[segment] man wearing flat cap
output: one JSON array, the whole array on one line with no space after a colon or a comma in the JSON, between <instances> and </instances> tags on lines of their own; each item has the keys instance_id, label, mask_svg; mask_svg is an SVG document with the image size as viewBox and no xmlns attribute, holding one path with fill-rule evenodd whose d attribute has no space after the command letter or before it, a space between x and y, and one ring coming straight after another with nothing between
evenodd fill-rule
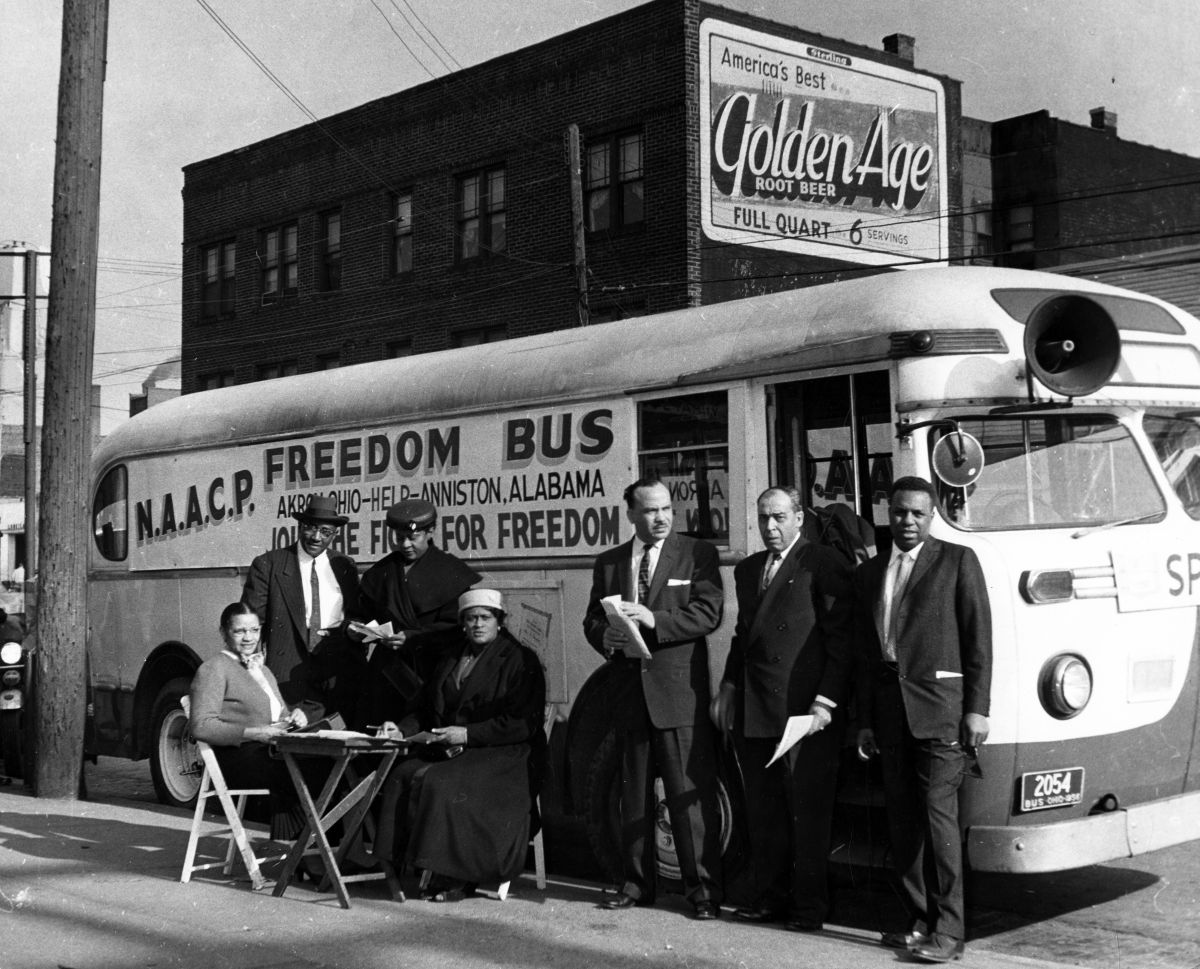
<instances>
[{"instance_id":1,"label":"man wearing flat cap","mask_svg":"<svg viewBox=\"0 0 1200 969\"><path fill-rule=\"evenodd\" d=\"M326 495L310 495L303 510L292 515L298 521L298 541L290 547L266 551L252 561L241 599L256 611L264 625L267 655L265 661L278 683L284 700L289 706L299 706L311 722L326 714L331 698L345 658L346 641L344 633L348 618L358 616L359 588L357 566L351 558L329 549L340 527L349 520L338 513L336 500Z\"/></svg>"},{"instance_id":2,"label":"man wearing flat cap","mask_svg":"<svg viewBox=\"0 0 1200 969\"><path fill-rule=\"evenodd\" d=\"M438 518L437 507L424 499L406 499L392 506L386 514L395 550L372 567L362 576L361 591L363 616L381 624L392 623L393 636L367 644L368 654L358 709L349 722L358 727L396 719L413 709L422 685L444 652L460 640L457 609L458 597L481 578L459 558L434 546L432 538ZM361 631L362 626L352 626L352 630Z\"/></svg>"}]
</instances>

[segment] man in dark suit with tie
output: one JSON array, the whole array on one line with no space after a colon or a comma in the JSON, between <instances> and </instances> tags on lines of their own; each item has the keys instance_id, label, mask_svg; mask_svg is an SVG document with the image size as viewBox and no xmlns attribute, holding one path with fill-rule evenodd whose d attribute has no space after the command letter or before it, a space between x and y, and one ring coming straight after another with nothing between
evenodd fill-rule
<instances>
[{"instance_id":1,"label":"man in dark suit with tie","mask_svg":"<svg viewBox=\"0 0 1200 969\"><path fill-rule=\"evenodd\" d=\"M583 625L590 644L616 667L613 673L623 681L626 703L612 711L622 758L621 819L624 882L620 892L605 905L617 910L654 903L656 885L654 777L662 778L685 890L699 920L717 919L722 895L716 745L707 713L710 691L706 637L720 625L724 600L717 553L708 543L672 532L673 514L670 492L660 480L643 477L623 493L636 538L601 554L595 563L590 601ZM633 622L650 655L644 659L634 640L607 618L602 599L618 595L618 611Z\"/></svg>"},{"instance_id":2,"label":"man in dark suit with tie","mask_svg":"<svg viewBox=\"0 0 1200 969\"><path fill-rule=\"evenodd\" d=\"M802 500L795 488L769 488L757 500L758 525L766 550L745 558L734 569L739 615L721 687L711 709L715 724L734 739L742 769L754 878L753 904L734 913L743 922L784 921L792 931L819 931L828 910L827 868L839 753L846 723L844 711L852 673L850 565L829 549L806 540L801 534L804 517ZM805 737L768 768L789 717L807 714L813 718Z\"/></svg>"},{"instance_id":3,"label":"man in dark suit with tie","mask_svg":"<svg viewBox=\"0 0 1200 969\"><path fill-rule=\"evenodd\" d=\"M283 699L291 706L299 706L310 722L320 718L329 706L336 707L337 678L342 669L346 644L344 633L347 620L357 615L359 590L357 566L351 558L330 549L339 528L349 520L338 513L335 499L324 495L310 495L304 509L293 516L298 522L299 541L289 547L267 551L252 561L241 599L256 611L265 627L266 663L278 682Z\"/></svg>"},{"instance_id":4,"label":"man in dark suit with tie","mask_svg":"<svg viewBox=\"0 0 1200 969\"><path fill-rule=\"evenodd\" d=\"M880 755L894 865L910 920L907 932L884 933L883 945L908 949L916 959L931 962L948 962L962 957L964 935L962 844L958 821L958 791L964 774L975 765L978 746L987 739L992 653L990 604L978 558L971 549L929 536L938 500L932 485L922 478L904 477L894 483L889 500L889 520L894 546L890 556L879 555L855 570L856 638L859 660L860 750L865 756Z\"/></svg>"}]
</instances>

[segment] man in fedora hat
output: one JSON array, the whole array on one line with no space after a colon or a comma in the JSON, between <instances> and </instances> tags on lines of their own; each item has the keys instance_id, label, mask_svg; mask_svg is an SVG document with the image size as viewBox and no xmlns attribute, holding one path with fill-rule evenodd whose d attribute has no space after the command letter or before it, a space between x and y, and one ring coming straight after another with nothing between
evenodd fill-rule
<instances>
[{"instance_id":1,"label":"man in fedora hat","mask_svg":"<svg viewBox=\"0 0 1200 969\"><path fill-rule=\"evenodd\" d=\"M455 556L433 545L433 533L439 516L435 505L424 499L406 499L392 506L386 514L395 550L368 570L362 577L361 591L363 616L381 624L392 623L393 636L369 644L358 711L348 721L357 726L399 719L411 711L423 683L445 650L460 640L457 605L459 596L478 581L481 576ZM354 623L350 629L361 632L362 627Z\"/></svg>"},{"instance_id":2,"label":"man in fedora hat","mask_svg":"<svg viewBox=\"0 0 1200 969\"><path fill-rule=\"evenodd\" d=\"M358 616L359 588L357 566L351 558L329 549L339 529L349 519L339 514L335 498L320 494L310 495L303 510L292 515L298 522L298 541L290 547L270 550L254 558L241 596L258 614L264 625L268 666L277 679L284 700L291 706L299 705L311 722L324 715L327 706L341 706L341 702L330 703L335 688L340 696L342 684L335 682L345 660L345 628L348 618Z\"/></svg>"}]
</instances>

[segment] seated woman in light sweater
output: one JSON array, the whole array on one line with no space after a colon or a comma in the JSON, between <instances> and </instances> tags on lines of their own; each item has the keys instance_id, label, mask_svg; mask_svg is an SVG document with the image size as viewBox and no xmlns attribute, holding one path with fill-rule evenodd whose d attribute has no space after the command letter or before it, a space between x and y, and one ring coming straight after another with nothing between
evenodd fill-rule
<instances>
[{"instance_id":1,"label":"seated woman in light sweater","mask_svg":"<svg viewBox=\"0 0 1200 969\"><path fill-rule=\"evenodd\" d=\"M294 728L307 723L303 711L289 710L282 700L275 677L263 663L259 617L250 606L238 601L227 606L221 614L220 628L226 649L201 664L191 684L189 727L192 736L211 745L229 787L254 787L266 784L270 791L271 838L291 841L298 837L304 821L296 791L283 761L269 756L267 741Z\"/></svg>"}]
</instances>

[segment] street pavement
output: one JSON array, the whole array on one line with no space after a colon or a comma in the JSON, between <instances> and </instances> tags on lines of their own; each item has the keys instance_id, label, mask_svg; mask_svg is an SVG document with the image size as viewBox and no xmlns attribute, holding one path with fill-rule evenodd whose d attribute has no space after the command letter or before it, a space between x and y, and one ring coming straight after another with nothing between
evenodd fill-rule
<instances>
[{"instance_id":1,"label":"street pavement","mask_svg":"<svg viewBox=\"0 0 1200 969\"><path fill-rule=\"evenodd\" d=\"M81 801L34 798L15 785L0 789L0 969L267 969L440 967L686 967L690 969L776 969L789 966L856 969L913 964L902 954L878 946L876 932L832 922L819 934L798 935L779 928L736 924L727 913L717 922L695 923L684 899L669 895L653 908L614 913L598 907L602 885L554 879L544 893L528 878L519 880L505 903L487 895L452 905L390 900L381 882L351 885L352 909L342 910L332 894L318 894L309 882L290 887L283 898L252 891L239 863L231 877L201 872L188 885L178 882L191 813L119 799ZM965 965L979 969L1011 969L1062 965L995 950L1002 932L969 945ZM1137 966L1108 960L1070 964ZM214 853L218 842L211 838L200 845Z\"/></svg>"}]
</instances>

